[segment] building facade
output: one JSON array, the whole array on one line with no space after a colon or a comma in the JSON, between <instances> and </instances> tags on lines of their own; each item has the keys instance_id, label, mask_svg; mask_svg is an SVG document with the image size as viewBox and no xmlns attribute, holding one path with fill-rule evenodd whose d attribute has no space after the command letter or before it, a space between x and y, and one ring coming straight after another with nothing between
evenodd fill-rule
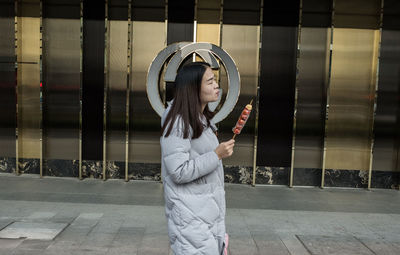
<instances>
[{"instance_id":1,"label":"building facade","mask_svg":"<svg viewBox=\"0 0 400 255\"><path fill-rule=\"evenodd\" d=\"M0 136L0 171L19 174L38 174L42 176L66 176L79 178L160 180L160 119L149 103L146 92L146 80L148 68L158 53L167 46L179 42L208 42L221 47L234 59L241 77L241 92L236 105L230 115L218 124L220 140L231 139L233 127L243 107L253 98L254 110L242 133L237 139L233 157L225 160L225 181L231 183L305 186L372 188L399 188L400 173L400 3L396 0L289 0L280 1L260 0L112 0L100 1L60 0L1 0L0 5L0 91L1 117ZM222 105L229 89L226 70L222 68L216 72L222 92ZM160 78L159 93L164 103L170 98L170 85Z\"/></svg>"}]
</instances>

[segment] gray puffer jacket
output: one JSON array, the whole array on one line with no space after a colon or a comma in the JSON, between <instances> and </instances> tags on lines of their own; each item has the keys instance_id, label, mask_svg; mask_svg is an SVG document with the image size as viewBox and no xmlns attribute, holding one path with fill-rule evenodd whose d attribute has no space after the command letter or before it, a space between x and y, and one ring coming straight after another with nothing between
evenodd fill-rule
<instances>
[{"instance_id":1,"label":"gray puffer jacket","mask_svg":"<svg viewBox=\"0 0 400 255\"><path fill-rule=\"evenodd\" d=\"M218 140L211 127L205 128L201 136L197 139L183 138L182 121L179 119L174 122L171 134L167 137L162 136L160 140L162 156L162 172L167 222L171 247L176 255L218 255L222 252L225 233L225 205L224 174L222 162L214 151L219 144ZM163 124L169 109L163 115L161 123Z\"/></svg>"}]
</instances>

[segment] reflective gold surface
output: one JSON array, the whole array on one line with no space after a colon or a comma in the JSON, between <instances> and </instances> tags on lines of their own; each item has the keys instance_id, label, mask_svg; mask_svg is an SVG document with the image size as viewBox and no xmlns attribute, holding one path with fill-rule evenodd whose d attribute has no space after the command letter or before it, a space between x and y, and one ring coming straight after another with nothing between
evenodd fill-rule
<instances>
[{"instance_id":1,"label":"reflective gold surface","mask_svg":"<svg viewBox=\"0 0 400 255\"><path fill-rule=\"evenodd\" d=\"M223 1L224 0L197 0L197 13L196 17L198 23L207 24L219 24L219 23L221 16L220 14L221 10L221 5Z\"/></svg>"},{"instance_id":2,"label":"reflective gold surface","mask_svg":"<svg viewBox=\"0 0 400 255\"><path fill-rule=\"evenodd\" d=\"M208 42L214 44L218 46L220 45L220 24L201 24L197 23L197 27L196 32L197 30L196 38L196 42ZM216 80L219 81L220 75L221 70L215 70L214 72ZM203 61L198 55L196 61ZM204 10L198 10L198 14L203 13Z\"/></svg>"},{"instance_id":3,"label":"reflective gold surface","mask_svg":"<svg viewBox=\"0 0 400 255\"><path fill-rule=\"evenodd\" d=\"M251 99L256 99L257 92L258 76L259 46L260 30L259 26L241 25L222 25L222 35L221 46L234 60L238 68L240 74L241 84L240 96L234 109L228 117L220 123L220 140L224 141L232 138L232 130L244 106L249 103ZM224 164L230 165L253 166L254 142L254 135L255 117L253 112L251 116L247 122L240 135L236 139L234 156L224 160ZM224 94L228 90L226 73L222 72L221 75L220 87L224 89Z\"/></svg>"},{"instance_id":4,"label":"reflective gold surface","mask_svg":"<svg viewBox=\"0 0 400 255\"><path fill-rule=\"evenodd\" d=\"M301 27L300 50L300 55L298 61L299 74L297 84L298 92L296 134L295 141L294 168L322 168L323 139L323 127L324 119L321 113L325 107L325 90L327 87L329 72L329 57L330 33L330 28L315 28Z\"/></svg>"},{"instance_id":5,"label":"reflective gold surface","mask_svg":"<svg viewBox=\"0 0 400 255\"><path fill-rule=\"evenodd\" d=\"M208 42L216 45L220 45L220 25L218 24L197 24L197 34L196 39L197 37L197 42Z\"/></svg>"},{"instance_id":6,"label":"reflective gold surface","mask_svg":"<svg viewBox=\"0 0 400 255\"><path fill-rule=\"evenodd\" d=\"M44 116L46 123L44 130L44 159L72 159L77 160L79 157L79 97L80 72L80 21L71 19L53 19L47 18L43 20L43 26L44 50L43 48L44 61L43 68L44 72L45 96L46 102Z\"/></svg>"},{"instance_id":7,"label":"reflective gold surface","mask_svg":"<svg viewBox=\"0 0 400 255\"><path fill-rule=\"evenodd\" d=\"M3 105L0 109L0 114L2 117L0 120L0 156L9 157L15 158L16 154L15 126L16 128L15 116L16 112L15 85L15 21L14 17L6 17L8 18L0 17L0 30L2 33L0 39L0 56L2 60L0 64L0 74L2 86L0 88L0 101ZM0 4L0 8L4 8L4 4Z\"/></svg>"},{"instance_id":8,"label":"reflective gold surface","mask_svg":"<svg viewBox=\"0 0 400 255\"><path fill-rule=\"evenodd\" d=\"M331 36L331 28L302 28L298 64L298 95L295 144L291 167L355 170L400 170L398 143L390 138L376 150L375 159L371 157L373 115L380 31L372 29L376 24L376 14L381 0L368 0L362 10L353 7L361 6L362 0L353 1L337 0L333 34L331 68L329 69L329 51ZM105 117L106 123L105 160L145 163L160 163L159 137L160 119L149 104L146 93L146 78L148 67L158 52L166 46L167 30L166 22L110 21L106 53L107 86L105 96L107 108ZM81 50L80 40L82 20L62 19L43 19L44 58L43 69L45 74L44 83L49 89L44 114L48 124L45 128L44 159L80 159L79 118L79 102L71 98L79 98ZM230 54L237 64L241 77L241 95L233 112L219 124L221 142L231 138L231 131L244 105L252 99L256 99L260 64L259 51L261 46L259 26L221 24L221 1L196 0L196 41L219 45ZM40 122L41 118L40 97L40 18L27 17L38 11L39 0L19 2L21 6L26 5L21 17L17 17L17 59L18 63L17 78L18 125L17 158L40 158ZM223 161L227 165L253 166L254 158L256 118L254 113L237 139L234 156ZM324 107L321 97L326 99L326 89L329 83L329 101L326 128L326 154L321 157L324 152L323 137L320 133ZM132 28L132 66L129 70L128 49L128 23ZM220 85L226 95L228 86L226 74L222 67ZM396 117L392 111L390 115L381 116L388 123L396 122ZM161 95L165 95L163 81L160 81ZM128 71L132 69L132 75L128 78ZM396 45L391 45L388 50L393 50ZM277 56L287 53L277 51ZM287 29L278 26L277 30ZM329 71L332 77L328 81ZM176 30L170 33L180 33Z\"/></svg>"},{"instance_id":9,"label":"reflective gold surface","mask_svg":"<svg viewBox=\"0 0 400 255\"><path fill-rule=\"evenodd\" d=\"M40 158L40 120L41 116L40 109L40 69L39 65L40 55L40 18L18 17L18 69L17 73L18 95L17 99L18 105L18 153L19 158Z\"/></svg>"},{"instance_id":10,"label":"reflective gold surface","mask_svg":"<svg viewBox=\"0 0 400 255\"><path fill-rule=\"evenodd\" d=\"M145 22L133 21L133 37L132 60L132 79L130 99L130 124L129 147L129 162L154 163L160 163L161 155L159 140L160 134L160 118L153 110L147 98L146 89L146 83L147 71L152 61L159 52L165 47L166 39L166 27L164 22Z\"/></svg>"},{"instance_id":11,"label":"reflective gold surface","mask_svg":"<svg viewBox=\"0 0 400 255\"><path fill-rule=\"evenodd\" d=\"M127 69L127 55L128 33L128 21L110 21L109 29L110 29L109 57L108 74L108 95L107 128L107 144L106 149L107 153L106 158L108 160L125 161L125 119L126 97Z\"/></svg>"},{"instance_id":12,"label":"reflective gold surface","mask_svg":"<svg viewBox=\"0 0 400 255\"><path fill-rule=\"evenodd\" d=\"M327 136L326 169L333 169L360 170L368 170L370 158L369 144L371 137L372 125L371 127L376 71L376 65L378 48L379 30L353 29L346 29L334 28L333 35L332 70L330 93L330 99L329 112L327 124Z\"/></svg>"}]
</instances>

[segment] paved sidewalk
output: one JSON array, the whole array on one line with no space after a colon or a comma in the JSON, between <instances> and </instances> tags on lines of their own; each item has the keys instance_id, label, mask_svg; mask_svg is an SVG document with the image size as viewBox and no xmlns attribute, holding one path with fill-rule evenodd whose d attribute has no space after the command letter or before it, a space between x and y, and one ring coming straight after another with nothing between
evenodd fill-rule
<instances>
[{"instance_id":1,"label":"paved sidewalk","mask_svg":"<svg viewBox=\"0 0 400 255\"><path fill-rule=\"evenodd\" d=\"M25 175L17 177L9 174L0 174L0 254L42 254L46 255L83 254L87 255L126 254L172 254L169 248L162 196L162 184L154 182L111 180L105 181L88 179L81 181L71 178L58 178L46 177L41 179L34 175ZM230 255L269 254L400 254L400 192L396 190L380 190L297 188L266 186L226 185L227 213L227 230L230 235Z\"/></svg>"}]
</instances>

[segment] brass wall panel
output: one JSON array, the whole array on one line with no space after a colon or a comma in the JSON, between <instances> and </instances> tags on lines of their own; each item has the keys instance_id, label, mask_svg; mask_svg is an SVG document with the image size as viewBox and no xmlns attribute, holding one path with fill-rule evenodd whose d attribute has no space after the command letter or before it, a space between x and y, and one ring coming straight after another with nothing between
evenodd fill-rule
<instances>
[{"instance_id":1,"label":"brass wall panel","mask_svg":"<svg viewBox=\"0 0 400 255\"><path fill-rule=\"evenodd\" d=\"M44 114L44 158L49 159L69 159L77 160L79 157L79 98L80 76L80 20L68 19L59 19L47 18L43 20L43 28L44 48L43 52L44 58L43 68L45 101Z\"/></svg>"},{"instance_id":2,"label":"brass wall panel","mask_svg":"<svg viewBox=\"0 0 400 255\"><path fill-rule=\"evenodd\" d=\"M18 148L19 158L40 158L40 120L41 116L40 109L40 68L39 64L40 58L40 18L18 17L18 47L17 52L18 64L17 78L18 88L18 94L17 98L18 104Z\"/></svg>"},{"instance_id":3,"label":"brass wall panel","mask_svg":"<svg viewBox=\"0 0 400 255\"><path fill-rule=\"evenodd\" d=\"M129 21L115 21L111 20L109 26L110 32L109 36L110 40L109 45L108 85L108 96L107 127L107 136L106 159L109 160L125 161L125 129L126 95L127 73L128 22Z\"/></svg>"},{"instance_id":4,"label":"brass wall panel","mask_svg":"<svg viewBox=\"0 0 400 255\"><path fill-rule=\"evenodd\" d=\"M335 0L335 11L334 24L335 28L355 28L374 29L378 29L379 27L381 0Z\"/></svg>"},{"instance_id":5,"label":"brass wall panel","mask_svg":"<svg viewBox=\"0 0 400 255\"><path fill-rule=\"evenodd\" d=\"M16 150L15 133L16 123L15 119L16 113L15 82L15 34L15 22L14 17L0 17L0 29L1 33L0 42L0 113L1 117L0 121L0 157L16 157ZM11 9L5 3L0 4L0 8L6 8Z\"/></svg>"},{"instance_id":6,"label":"brass wall panel","mask_svg":"<svg viewBox=\"0 0 400 255\"><path fill-rule=\"evenodd\" d=\"M239 70L241 82L241 87L240 96L235 107L229 116L219 124L220 132L220 140L224 141L232 138L232 127L234 127L239 116L245 105L249 103L251 99L256 99L257 92L258 76L259 47L260 27L253 25L222 25L222 34L221 45L224 50L228 52L235 62ZM241 134L236 138L236 142L234 156L224 160L224 164L229 165L253 166L255 116L253 112ZM221 72L220 86L226 94L228 88L227 83L227 78L225 73Z\"/></svg>"},{"instance_id":7,"label":"brass wall panel","mask_svg":"<svg viewBox=\"0 0 400 255\"><path fill-rule=\"evenodd\" d=\"M400 30L395 30L383 29L382 35L379 69L379 77L378 92L374 130L374 136L375 136L373 152L373 162L372 169L384 171L400 171L399 165L400 163L399 147L400 143L400 102L399 98L400 94L400 47ZM399 9L400 12L400 4Z\"/></svg>"},{"instance_id":8,"label":"brass wall panel","mask_svg":"<svg viewBox=\"0 0 400 255\"><path fill-rule=\"evenodd\" d=\"M196 35L197 42L208 42L216 45L220 45L220 25L218 24L199 24L198 22L197 26Z\"/></svg>"},{"instance_id":9,"label":"brass wall panel","mask_svg":"<svg viewBox=\"0 0 400 255\"><path fill-rule=\"evenodd\" d=\"M322 168L323 141L324 137L324 118L323 111L326 101L326 90L328 81L329 69L329 51L331 28L312 28L302 27L301 31L300 46L300 54L298 62L299 74L297 84L298 91L296 131L296 135L294 161L294 168Z\"/></svg>"},{"instance_id":10,"label":"brass wall panel","mask_svg":"<svg viewBox=\"0 0 400 255\"><path fill-rule=\"evenodd\" d=\"M197 21L198 23L211 24L219 24L220 20L220 18L221 0L197 0Z\"/></svg>"},{"instance_id":11,"label":"brass wall panel","mask_svg":"<svg viewBox=\"0 0 400 255\"><path fill-rule=\"evenodd\" d=\"M161 155L159 140L160 136L160 118L152 108L147 98L146 89L146 83L147 71L152 61L159 52L165 47L166 37L166 27L164 22L145 22L133 21L133 37L132 60L132 79L130 99L130 124L129 147L129 162L148 163L160 163Z\"/></svg>"},{"instance_id":12,"label":"brass wall panel","mask_svg":"<svg viewBox=\"0 0 400 255\"><path fill-rule=\"evenodd\" d=\"M326 158L326 169L366 170L369 168L370 156L370 142L372 129L371 125L373 110L374 97L379 38L379 30L353 29L345 29L335 28L333 32L333 43L331 77L329 114L327 123Z\"/></svg>"},{"instance_id":13,"label":"brass wall panel","mask_svg":"<svg viewBox=\"0 0 400 255\"><path fill-rule=\"evenodd\" d=\"M197 23L196 28L196 42L208 42L219 46L220 44L220 29L221 25L219 24L201 24ZM220 74L221 70L216 70L214 72L217 82L218 82L220 78ZM227 92L226 88L222 91L226 91L225 92L222 96L220 104L221 106L224 101L226 97L226 92ZM201 57L197 57L196 61L202 61ZM198 12L202 13L204 11L202 10L198 10ZM226 73L225 76L226 78Z\"/></svg>"}]
</instances>

